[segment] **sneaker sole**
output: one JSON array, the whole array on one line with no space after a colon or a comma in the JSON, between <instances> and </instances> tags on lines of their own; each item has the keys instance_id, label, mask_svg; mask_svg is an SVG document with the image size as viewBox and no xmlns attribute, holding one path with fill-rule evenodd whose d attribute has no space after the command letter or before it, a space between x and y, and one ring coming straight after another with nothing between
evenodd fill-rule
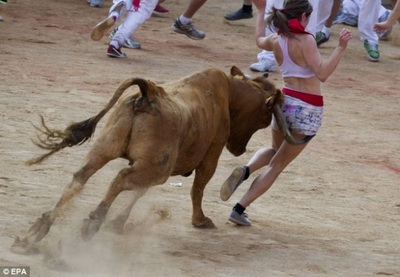
<instances>
[{"instance_id":1,"label":"sneaker sole","mask_svg":"<svg viewBox=\"0 0 400 277\"><path fill-rule=\"evenodd\" d=\"M379 62L379 58L374 58L368 55L367 56L368 60L372 62Z\"/></svg>"},{"instance_id":2,"label":"sneaker sole","mask_svg":"<svg viewBox=\"0 0 400 277\"><path fill-rule=\"evenodd\" d=\"M106 31L111 27L113 26L115 22L114 22L113 18L109 17L104 20L96 25L93 29L91 33L91 39L95 41L99 41L104 35L105 31Z\"/></svg>"},{"instance_id":3,"label":"sneaker sole","mask_svg":"<svg viewBox=\"0 0 400 277\"><path fill-rule=\"evenodd\" d=\"M249 19L253 18L253 16L249 17L228 17L224 16L225 19L229 21L236 21L245 19Z\"/></svg>"},{"instance_id":4,"label":"sneaker sole","mask_svg":"<svg viewBox=\"0 0 400 277\"><path fill-rule=\"evenodd\" d=\"M243 226L251 226L251 223L244 223L241 221L234 219L236 218L230 217L229 216L228 220L238 225Z\"/></svg>"},{"instance_id":5,"label":"sneaker sole","mask_svg":"<svg viewBox=\"0 0 400 277\"><path fill-rule=\"evenodd\" d=\"M257 68L251 67L250 65L249 69L254 72L266 73L275 72L276 72L276 69L269 69L261 70Z\"/></svg>"},{"instance_id":6,"label":"sneaker sole","mask_svg":"<svg viewBox=\"0 0 400 277\"><path fill-rule=\"evenodd\" d=\"M162 13L153 11L152 14L152 16L157 17L167 17L169 14L169 12L166 13Z\"/></svg>"},{"instance_id":7,"label":"sneaker sole","mask_svg":"<svg viewBox=\"0 0 400 277\"><path fill-rule=\"evenodd\" d=\"M185 32L179 29L174 26L171 26L173 31L180 34L184 34L185 35L191 39L196 40L201 40L205 38L203 37L204 38L200 38L192 36L191 36Z\"/></svg>"},{"instance_id":8,"label":"sneaker sole","mask_svg":"<svg viewBox=\"0 0 400 277\"><path fill-rule=\"evenodd\" d=\"M238 183L243 175L243 169L239 167L237 167L223 184L221 187L220 192L220 197L223 201L227 201L234 192L239 185L238 184Z\"/></svg>"},{"instance_id":9,"label":"sneaker sole","mask_svg":"<svg viewBox=\"0 0 400 277\"><path fill-rule=\"evenodd\" d=\"M267 70L261 70L253 68L250 68L251 71L256 72L266 73L270 71Z\"/></svg>"},{"instance_id":10,"label":"sneaker sole","mask_svg":"<svg viewBox=\"0 0 400 277\"><path fill-rule=\"evenodd\" d=\"M133 49L141 49L141 45L131 45L125 43L122 45L124 48Z\"/></svg>"},{"instance_id":11,"label":"sneaker sole","mask_svg":"<svg viewBox=\"0 0 400 277\"><path fill-rule=\"evenodd\" d=\"M125 56L120 56L112 54L107 53L107 57L108 56L112 58L123 58L121 59L126 58L127 58L126 54Z\"/></svg>"},{"instance_id":12,"label":"sneaker sole","mask_svg":"<svg viewBox=\"0 0 400 277\"><path fill-rule=\"evenodd\" d=\"M125 48L132 49L141 49L141 46L134 46L134 47L127 45L123 44L124 49Z\"/></svg>"}]
</instances>

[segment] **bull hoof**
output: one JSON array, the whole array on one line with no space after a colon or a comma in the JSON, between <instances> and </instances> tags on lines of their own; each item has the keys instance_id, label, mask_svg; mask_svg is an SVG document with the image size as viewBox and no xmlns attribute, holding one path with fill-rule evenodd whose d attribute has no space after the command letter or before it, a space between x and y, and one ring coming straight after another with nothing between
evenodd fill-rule
<instances>
[{"instance_id":1,"label":"bull hoof","mask_svg":"<svg viewBox=\"0 0 400 277\"><path fill-rule=\"evenodd\" d=\"M107 222L106 222L105 226L107 230L109 230L114 233L118 234L122 234L124 230L125 222L125 221L123 218L117 217L112 220Z\"/></svg>"},{"instance_id":2,"label":"bull hoof","mask_svg":"<svg viewBox=\"0 0 400 277\"><path fill-rule=\"evenodd\" d=\"M215 229L216 227L215 225L210 218L206 217L199 221L194 221L193 219L192 223L194 227L204 229Z\"/></svg>"},{"instance_id":3,"label":"bull hoof","mask_svg":"<svg viewBox=\"0 0 400 277\"><path fill-rule=\"evenodd\" d=\"M88 218L90 219L85 219L83 220L83 224L81 228L81 235L83 240L88 241L97 233L101 226L103 221L99 219L94 219Z\"/></svg>"},{"instance_id":4,"label":"bull hoof","mask_svg":"<svg viewBox=\"0 0 400 277\"><path fill-rule=\"evenodd\" d=\"M53 222L50 218L50 212L45 212L47 213L42 214L42 217L38 218L34 224L31 227L28 232L28 236L29 238L33 238L34 236L33 242L38 242L42 240L46 235L48 233Z\"/></svg>"},{"instance_id":5,"label":"bull hoof","mask_svg":"<svg viewBox=\"0 0 400 277\"><path fill-rule=\"evenodd\" d=\"M16 254L27 255L31 255L40 253L40 251L39 247L36 243L32 243L26 238L22 238L22 239L18 236L16 236L14 242L11 247L10 250L12 252Z\"/></svg>"},{"instance_id":6,"label":"bull hoof","mask_svg":"<svg viewBox=\"0 0 400 277\"><path fill-rule=\"evenodd\" d=\"M46 260L45 259L44 263L46 267L52 270L66 272L72 272L72 269L66 261L61 258L54 258Z\"/></svg>"}]
</instances>

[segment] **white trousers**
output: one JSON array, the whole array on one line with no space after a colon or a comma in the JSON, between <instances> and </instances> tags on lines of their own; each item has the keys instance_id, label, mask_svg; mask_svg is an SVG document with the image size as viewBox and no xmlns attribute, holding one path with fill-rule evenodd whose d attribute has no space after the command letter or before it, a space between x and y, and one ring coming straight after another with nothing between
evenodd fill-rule
<instances>
[{"instance_id":1,"label":"white trousers","mask_svg":"<svg viewBox=\"0 0 400 277\"><path fill-rule=\"evenodd\" d=\"M136 12L132 6L132 0L122 0L126 2L126 8L121 9L120 13L116 13L113 9L115 4L121 1L121 0L114 0L114 5L110 9L110 15L114 15L117 16L117 20L121 17L125 17L117 32L112 39L111 44L118 48L121 46L126 39L130 38L133 33L138 29L140 25L144 23L151 15L159 0L141 0L139 9Z\"/></svg>"},{"instance_id":2,"label":"white trousers","mask_svg":"<svg viewBox=\"0 0 400 277\"><path fill-rule=\"evenodd\" d=\"M360 8L364 1L365 0L343 0L342 5L342 11L347 14L351 15L358 18L360 12ZM388 10L381 4L379 8L379 18L385 14Z\"/></svg>"},{"instance_id":3,"label":"white trousers","mask_svg":"<svg viewBox=\"0 0 400 277\"><path fill-rule=\"evenodd\" d=\"M379 37L377 33L373 30L375 25L378 21L380 8L381 4L381 0L363 0L362 5L361 3L358 19L358 30L360 34L360 38L362 41L367 40L371 43L378 45Z\"/></svg>"},{"instance_id":4,"label":"white trousers","mask_svg":"<svg viewBox=\"0 0 400 277\"><path fill-rule=\"evenodd\" d=\"M314 34L314 35L322 30L326 21L329 17L331 15L331 11L333 6L333 0L322 0L313 2L317 2L313 4L311 0L315 12L314 17L316 21L316 22L311 24L310 28L310 32ZM314 8L314 5L318 6ZM312 14L311 17L313 16ZM314 28L313 30L311 29Z\"/></svg>"}]
</instances>

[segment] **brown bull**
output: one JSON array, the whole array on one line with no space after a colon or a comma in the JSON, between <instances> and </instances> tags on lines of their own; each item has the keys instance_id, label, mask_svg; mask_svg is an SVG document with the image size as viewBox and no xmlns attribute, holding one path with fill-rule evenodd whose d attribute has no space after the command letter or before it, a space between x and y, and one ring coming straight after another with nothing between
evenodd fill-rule
<instances>
[{"instance_id":1,"label":"brown bull","mask_svg":"<svg viewBox=\"0 0 400 277\"><path fill-rule=\"evenodd\" d=\"M105 127L88 154L84 165L74 174L71 182L65 189L54 209L43 214L32 226L23 240L26 245L40 241L47 233L60 211L70 199L77 194L92 175L110 161L121 157L129 160L129 166L121 170L112 182L104 198L84 223L81 231L84 239L90 239L100 228L112 203L123 190L137 190L136 196L125 210L113 222L123 227L135 202L144 194L149 187L165 183L170 176L177 175L189 176L195 170L195 176L191 192L193 209L192 223L195 227L206 228L214 227L213 221L204 215L202 208L203 191L215 172L220 155L225 146L233 155L238 156L245 152L248 141L256 131L269 125L273 112L281 123L279 110L283 95L265 77L259 77L252 80L246 78L238 68L232 67L230 76L217 69L208 69L178 81L166 84L164 88L142 79L128 79L121 84L106 107L95 116L87 120L70 125L65 131L54 131L47 128L42 121L46 138L36 143L51 152L29 162L30 164L39 162L63 148L83 143L91 137L99 120L118 102ZM125 90L132 85L138 85L141 92L129 93L121 97ZM285 135L290 139L290 132Z\"/></svg>"}]
</instances>

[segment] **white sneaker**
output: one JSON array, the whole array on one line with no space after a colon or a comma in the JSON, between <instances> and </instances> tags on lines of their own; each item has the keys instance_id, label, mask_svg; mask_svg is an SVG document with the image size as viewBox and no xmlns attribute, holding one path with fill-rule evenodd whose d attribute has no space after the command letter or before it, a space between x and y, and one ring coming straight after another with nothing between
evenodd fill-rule
<instances>
[{"instance_id":1,"label":"white sneaker","mask_svg":"<svg viewBox=\"0 0 400 277\"><path fill-rule=\"evenodd\" d=\"M257 72L274 72L278 69L277 68L275 60L265 59L260 59L259 62L251 64L250 69L251 70Z\"/></svg>"},{"instance_id":2,"label":"white sneaker","mask_svg":"<svg viewBox=\"0 0 400 277\"><path fill-rule=\"evenodd\" d=\"M247 218L247 214L245 213L241 214L243 215L238 215L240 214L233 210L232 211L228 219L230 221L238 225L243 226L251 226L251 221Z\"/></svg>"},{"instance_id":3,"label":"white sneaker","mask_svg":"<svg viewBox=\"0 0 400 277\"><path fill-rule=\"evenodd\" d=\"M135 49L139 49L141 48L141 44L139 42L132 38L128 38L127 40L126 38L122 46L126 48ZM119 28L119 26L115 28L114 29L110 34L109 37L110 41L111 41L117 32Z\"/></svg>"},{"instance_id":4,"label":"white sneaker","mask_svg":"<svg viewBox=\"0 0 400 277\"><path fill-rule=\"evenodd\" d=\"M123 47L133 49L139 49L141 48L141 44L134 39L133 38L129 38L125 40L123 44Z\"/></svg>"},{"instance_id":5,"label":"white sneaker","mask_svg":"<svg viewBox=\"0 0 400 277\"><path fill-rule=\"evenodd\" d=\"M125 1L121 0L121 1L114 3L111 7L109 11L109 15L110 14L113 12L117 12L118 14L122 14L121 13L123 9L127 9L126 6L126 5Z\"/></svg>"},{"instance_id":6,"label":"white sneaker","mask_svg":"<svg viewBox=\"0 0 400 277\"><path fill-rule=\"evenodd\" d=\"M103 5L103 0L90 0L89 6L90 5L91 7L95 7L102 8L104 4Z\"/></svg>"}]
</instances>

